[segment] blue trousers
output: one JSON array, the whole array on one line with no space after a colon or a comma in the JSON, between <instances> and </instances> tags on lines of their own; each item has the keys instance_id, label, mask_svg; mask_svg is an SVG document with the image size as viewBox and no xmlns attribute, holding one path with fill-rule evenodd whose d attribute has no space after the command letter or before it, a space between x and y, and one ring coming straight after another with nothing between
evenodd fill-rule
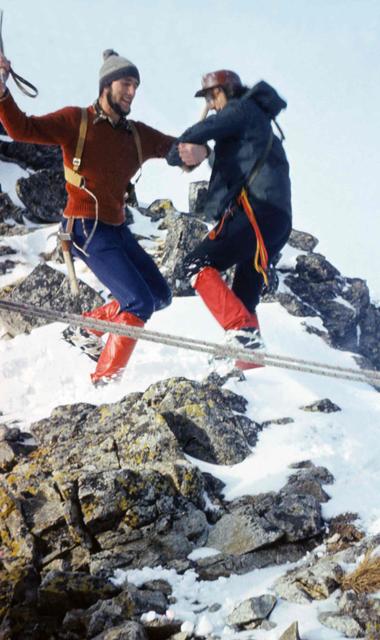
<instances>
[{"instance_id":1,"label":"blue trousers","mask_svg":"<svg viewBox=\"0 0 380 640\"><path fill-rule=\"evenodd\" d=\"M121 311L127 311L146 321L150 318L153 312L164 308L171 303L172 296L168 285L153 260L137 242L126 223L116 226L103 223L99 221L94 234L86 250L87 256L73 245L73 254L83 260L100 281L107 287L115 299L119 302ZM75 220L73 230L73 239L75 244L82 248L94 227L94 220L81 218Z\"/></svg>"}]
</instances>

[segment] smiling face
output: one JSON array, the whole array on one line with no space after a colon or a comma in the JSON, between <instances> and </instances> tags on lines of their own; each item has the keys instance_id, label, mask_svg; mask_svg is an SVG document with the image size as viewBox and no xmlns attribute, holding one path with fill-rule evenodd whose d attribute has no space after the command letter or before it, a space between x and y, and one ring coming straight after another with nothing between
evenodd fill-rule
<instances>
[{"instance_id":1,"label":"smiling face","mask_svg":"<svg viewBox=\"0 0 380 640\"><path fill-rule=\"evenodd\" d=\"M105 87L100 98L100 103L104 111L115 120L122 116L128 115L139 84L135 77L127 76L114 81L110 85Z\"/></svg>"},{"instance_id":2,"label":"smiling face","mask_svg":"<svg viewBox=\"0 0 380 640\"><path fill-rule=\"evenodd\" d=\"M138 81L134 78L130 76L113 81L110 87L109 94L111 99L113 103L118 104L121 110L125 113L129 113L133 99L134 99L138 85Z\"/></svg>"}]
</instances>

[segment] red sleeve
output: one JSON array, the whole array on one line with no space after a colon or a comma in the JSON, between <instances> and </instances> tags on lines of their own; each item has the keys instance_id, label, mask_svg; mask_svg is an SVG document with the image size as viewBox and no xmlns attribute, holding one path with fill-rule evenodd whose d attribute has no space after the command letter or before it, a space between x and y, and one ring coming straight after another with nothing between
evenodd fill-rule
<instances>
[{"instance_id":1,"label":"red sleeve","mask_svg":"<svg viewBox=\"0 0 380 640\"><path fill-rule=\"evenodd\" d=\"M17 141L41 144L55 144L60 145L68 143L71 136L76 136L80 120L80 109L76 107L68 107L43 116L28 116L20 110L10 93L7 93L0 101L0 120L8 134L11 138Z\"/></svg>"},{"instance_id":2,"label":"red sleeve","mask_svg":"<svg viewBox=\"0 0 380 640\"><path fill-rule=\"evenodd\" d=\"M176 138L165 134L141 122L136 122L135 124L138 130L140 136L142 149L143 159L145 161L154 158L165 158Z\"/></svg>"}]
</instances>

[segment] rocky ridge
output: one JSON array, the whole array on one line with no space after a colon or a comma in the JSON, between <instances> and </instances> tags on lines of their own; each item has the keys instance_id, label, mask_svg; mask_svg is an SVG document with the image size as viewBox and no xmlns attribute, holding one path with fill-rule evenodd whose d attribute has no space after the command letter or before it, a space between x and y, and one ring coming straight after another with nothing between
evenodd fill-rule
<instances>
[{"instance_id":1,"label":"rocky ridge","mask_svg":"<svg viewBox=\"0 0 380 640\"><path fill-rule=\"evenodd\" d=\"M234 464L248 457L266 423L256 424L245 415L246 400L222 387L224 380L211 377L201 383L183 378L164 379L141 393L130 394L117 403L98 407L86 403L56 407L50 417L30 425L31 434L24 433L12 425L0 424L0 542L0 638L80 640L86 638L105 640L172 638L184 640L196 634L170 615L173 596L170 584L162 580L137 587L128 583L120 585L108 580L118 568L165 567L181 575L192 569L201 580L211 580L290 562L297 565L278 580L272 592L241 602L225 621L235 631L273 628L270 616L279 599L306 604L336 595L336 608L320 614L320 623L351 637L375 637L380 624L380 609L376 598L344 587L349 565L356 565L366 551L377 548L380 539L367 537L355 526L354 515L330 523L323 520L321 505L329 499L328 487L334 480L329 471L306 460L290 470L287 484L278 491L226 501L221 483L189 461L188 456L215 464ZM298 252L294 266L280 260L263 301L277 300L293 315L320 318L324 328L318 334L334 347L354 351L364 365L380 369L379 334L380 310L372 303L364 280L344 278L322 255L314 252L318 241L310 235L294 230L288 244ZM57 222L64 205L59 162L55 149L40 150L0 141L0 160L15 161L35 172L16 187L26 209L17 208L6 194L0 193L0 219L3 256L13 256L7 250L6 236L31 232L27 222ZM167 230L165 242L159 248L158 257L176 296L193 294L181 271L182 258L208 230L201 203L204 183L191 187L192 208L197 218L175 211L171 201L158 201L139 211ZM73 303L64 277L41 258L41 264L20 282L0 292L17 301L80 312L100 303L99 294L82 283L80 303ZM9 337L28 332L45 321L0 313L0 322ZM218 554L196 560L188 559L192 550L207 545L217 550ZM340 408L327 398L304 410L336 412ZM281 640L300 638L297 622L281 636ZM13 270L12 258L7 258L6 268Z\"/></svg>"}]
</instances>

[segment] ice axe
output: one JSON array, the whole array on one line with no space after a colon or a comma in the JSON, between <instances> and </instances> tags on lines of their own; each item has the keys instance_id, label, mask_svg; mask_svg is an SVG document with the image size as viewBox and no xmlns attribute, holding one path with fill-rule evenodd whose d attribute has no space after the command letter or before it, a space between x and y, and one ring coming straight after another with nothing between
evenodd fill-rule
<instances>
[{"instance_id":1,"label":"ice axe","mask_svg":"<svg viewBox=\"0 0 380 640\"><path fill-rule=\"evenodd\" d=\"M75 297L79 295L79 287L74 265L71 253L72 235L71 235L74 219L70 218L67 224L66 231L62 226L58 234L67 271L72 296Z\"/></svg>"},{"instance_id":2,"label":"ice axe","mask_svg":"<svg viewBox=\"0 0 380 640\"><path fill-rule=\"evenodd\" d=\"M20 90L26 95L33 98L38 95L38 91L36 87L25 79L20 76L11 68L10 68L9 72L15 83ZM0 9L0 53L5 55L4 48L4 44L2 36L3 10ZM6 73L2 68L0 71L0 77L3 84L5 85L6 79Z\"/></svg>"}]
</instances>

